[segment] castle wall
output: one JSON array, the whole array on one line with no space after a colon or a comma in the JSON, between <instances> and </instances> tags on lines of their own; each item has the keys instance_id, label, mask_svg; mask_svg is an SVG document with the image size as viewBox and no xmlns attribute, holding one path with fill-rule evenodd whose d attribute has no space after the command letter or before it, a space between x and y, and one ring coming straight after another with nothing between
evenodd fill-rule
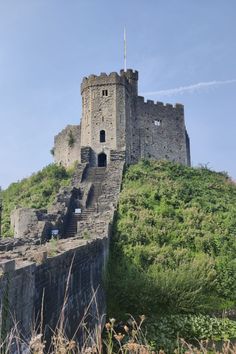
<instances>
[{"instance_id":1,"label":"castle wall","mask_svg":"<svg viewBox=\"0 0 236 354\"><path fill-rule=\"evenodd\" d=\"M106 310L105 297L104 290L102 286L102 277L108 254L108 237L101 239L96 239L82 245L74 246L72 241L71 246L71 250L67 251L60 255L52 258L37 267L35 275L35 307L36 313L40 311L43 295L44 297L44 323L46 323L49 332L49 327L54 328L60 317L65 295L68 299L65 305L65 318L67 322L66 329L67 335L71 338L75 333L81 321L87 323L92 329L99 322L98 318L105 314ZM66 294L66 285L69 280L68 294ZM81 327L77 334L77 338L81 336ZM71 266L71 273L69 276L70 270ZM81 320L85 316L84 321Z\"/></svg>"},{"instance_id":2,"label":"castle wall","mask_svg":"<svg viewBox=\"0 0 236 354\"><path fill-rule=\"evenodd\" d=\"M39 322L43 299L43 329L46 328L46 340L50 334L49 326L53 330L58 323L63 305L65 304L66 333L71 339L84 315L86 315L82 322L86 322L93 333L100 322L105 320L104 316L106 309L106 300L102 280L107 259L112 225L120 191L124 164L124 151L111 151L111 162L106 171L102 185L103 194L98 199L97 208L89 219L79 222L85 224L80 226L78 235L73 237L59 240L55 242L40 243L34 244L28 241L21 244L17 238L17 244L7 245L4 240L0 242L0 327L6 335L13 325L13 319L18 324L18 328L23 334L25 339L29 339L31 333L32 325L37 318ZM85 199L90 182L86 178L86 166L80 166L75 174L73 184L82 189ZM60 192L54 204L49 211L55 215L61 214L70 199L68 193ZM80 329L75 337L80 341L84 340ZM85 229L89 235L87 241L82 235Z\"/></svg>"},{"instance_id":3,"label":"castle wall","mask_svg":"<svg viewBox=\"0 0 236 354\"><path fill-rule=\"evenodd\" d=\"M15 268L15 260L2 259L0 263L0 319L1 337L3 338L9 333L9 329L12 328L12 322L17 323L19 318L21 322L21 329L24 334L29 334L32 326L32 317L34 306L35 282L35 264L30 263L22 265L24 267Z\"/></svg>"},{"instance_id":4,"label":"castle wall","mask_svg":"<svg viewBox=\"0 0 236 354\"><path fill-rule=\"evenodd\" d=\"M54 139L54 161L58 164L68 167L72 166L76 161L80 163L80 156L81 134L81 130L80 125L67 125Z\"/></svg>"},{"instance_id":5,"label":"castle wall","mask_svg":"<svg viewBox=\"0 0 236 354\"><path fill-rule=\"evenodd\" d=\"M103 152L107 155L107 163L110 163L110 154L111 150L126 151L126 161L128 164L133 163L137 163L140 158L164 159L190 165L190 145L184 122L184 109L182 105L178 104L174 106L159 102L155 103L149 100L145 103L143 97L138 96L138 72L128 69L127 71L121 70L119 75L116 73L107 74L102 72L99 76L93 75L83 79L81 86L82 104L82 109L81 132L79 126L67 126L55 139L55 161L62 164L67 167L77 160L81 161L80 146L84 148L82 150L83 160L85 155L85 148L91 147L89 158L90 165L94 166L98 166L98 155ZM74 129L73 134L76 138L76 142L72 148L68 146L68 134ZM104 142L100 141L100 131L105 131L106 138ZM78 136L81 135L81 143Z\"/></svg>"},{"instance_id":6,"label":"castle wall","mask_svg":"<svg viewBox=\"0 0 236 354\"><path fill-rule=\"evenodd\" d=\"M160 102L155 103L149 100L145 103L143 97L138 97L137 102L137 112L138 122L137 126L139 131L138 135L140 140L140 158L151 158L159 160L164 159L177 162L177 163L188 164L190 156L188 160L186 131L184 119L184 109L182 105L178 104L174 106L167 104L165 105Z\"/></svg>"},{"instance_id":7,"label":"castle wall","mask_svg":"<svg viewBox=\"0 0 236 354\"><path fill-rule=\"evenodd\" d=\"M88 242L75 240L70 245L71 249L51 258L43 259L41 264L26 262L19 266L15 265L15 261L2 260L0 264L0 297L1 321L0 325L2 330L1 334L7 334L12 326L13 322L18 324L20 332L23 333L26 338L30 338L33 320L36 318L40 321L41 308L43 308L43 324L46 325L46 337L51 334L50 329L55 329L58 323L65 298L67 298L65 305L65 329L68 336L72 338L84 315L85 316L84 323L88 317L89 326L94 329L95 325L98 324L98 318L104 314L106 309L104 291L102 287L102 277L108 253L108 237L101 239L95 239ZM82 338L81 329L77 332L77 337ZM69 286L66 294L67 281ZM39 248L37 253L41 254Z\"/></svg>"},{"instance_id":8,"label":"castle wall","mask_svg":"<svg viewBox=\"0 0 236 354\"><path fill-rule=\"evenodd\" d=\"M190 140L189 136L187 132L187 129L185 132L186 143L187 157L187 165L190 166L191 166L191 160L190 145Z\"/></svg>"},{"instance_id":9,"label":"castle wall","mask_svg":"<svg viewBox=\"0 0 236 354\"><path fill-rule=\"evenodd\" d=\"M125 141L126 157L126 161L128 164L137 162L139 155L139 141L137 138L137 126L136 101L138 89L138 72L128 69L127 71L121 70L120 75L126 79L128 83L126 87L125 101L125 115L124 119L125 127Z\"/></svg>"},{"instance_id":10,"label":"castle wall","mask_svg":"<svg viewBox=\"0 0 236 354\"><path fill-rule=\"evenodd\" d=\"M114 150L125 150L126 146L126 126L127 106L127 87L122 85L118 85L116 89L116 97L115 108L116 112L115 116L116 132L115 131L116 139L116 146Z\"/></svg>"}]
</instances>

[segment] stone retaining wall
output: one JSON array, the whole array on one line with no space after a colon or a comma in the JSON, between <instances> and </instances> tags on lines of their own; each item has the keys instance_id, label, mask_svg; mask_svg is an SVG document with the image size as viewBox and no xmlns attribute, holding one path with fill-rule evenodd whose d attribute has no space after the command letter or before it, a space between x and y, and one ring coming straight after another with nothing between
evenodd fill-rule
<instances>
[{"instance_id":1,"label":"stone retaining wall","mask_svg":"<svg viewBox=\"0 0 236 354\"><path fill-rule=\"evenodd\" d=\"M47 338L52 334L50 328L54 330L59 321L63 305L65 305L65 331L69 338L72 338L83 317L85 316L84 323L89 316L88 324L92 329L98 322L97 318L101 318L106 311L104 290L102 284L102 278L108 254L108 236L100 239L94 239L90 241L81 241L76 240L70 243L70 250L58 251L63 248L63 244L58 243L52 251L51 258L50 253L40 259L38 263L28 261L16 264L14 260L2 260L0 263L0 289L1 327L3 336L8 333L13 325L13 322L18 323L18 328L25 338L30 338L34 319L37 326L41 319L41 308L43 308L43 327ZM77 338L81 338L82 327L77 334ZM35 251L39 254L45 252L41 252L40 247ZM68 290L66 294L67 282L68 284ZM52 253L61 252L56 255Z\"/></svg>"},{"instance_id":2,"label":"stone retaining wall","mask_svg":"<svg viewBox=\"0 0 236 354\"><path fill-rule=\"evenodd\" d=\"M68 338L72 337L84 315L88 316L85 322L93 332L106 311L106 299L102 280L108 255L109 243L115 211L117 206L119 194L121 186L124 163L118 154L116 160L111 162L107 169L102 185L103 193L98 200L97 210L89 221L84 225L80 225L77 235L68 239L53 240L40 245L40 239L31 237L25 239L21 238L15 239L9 245L9 240L1 240L0 245L0 297L1 321L0 325L3 335L7 333L16 321L25 338L29 338L33 324L40 313L43 297L43 327L49 337L51 332L49 328L53 329L57 326L64 300L66 295L67 300L65 305L66 331ZM50 212L55 215L60 215L66 206L64 196L60 193ZM81 180L80 185L74 185L70 187L85 192L80 186L87 183L83 178L87 166L83 165L75 177L74 184ZM77 333L77 339L81 342L83 337L80 329ZM84 229L88 230L87 239L82 236ZM66 294L67 282L68 280L68 290Z\"/></svg>"}]
</instances>

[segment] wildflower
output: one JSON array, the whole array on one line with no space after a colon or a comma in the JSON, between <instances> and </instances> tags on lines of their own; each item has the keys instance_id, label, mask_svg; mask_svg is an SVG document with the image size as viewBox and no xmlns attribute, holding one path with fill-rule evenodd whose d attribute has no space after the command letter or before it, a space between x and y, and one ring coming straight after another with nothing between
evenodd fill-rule
<instances>
[{"instance_id":1,"label":"wildflower","mask_svg":"<svg viewBox=\"0 0 236 354\"><path fill-rule=\"evenodd\" d=\"M42 340L42 334L40 334L33 336L31 339L29 345L30 343L30 348L34 350L34 353L36 353L40 354L44 352L45 345L45 341Z\"/></svg>"},{"instance_id":2,"label":"wildflower","mask_svg":"<svg viewBox=\"0 0 236 354\"><path fill-rule=\"evenodd\" d=\"M142 322L143 321L144 321L146 317L144 316L146 315L141 315L139 316Z\"/></svg>"},{"instance_id":3,"label":"wildflower","mask_svg":"<svg viewBox=\"0 0 236 354\"><path fill-rule=\"evenodd\" d=\"M149 348L144 345L138 343L132 342L134 341L130 341L124 345L123 348L128 352L132 353L149 354L150 352L150 348ZM155 354L155 352L152 352L152 354Z\"/></svg>"},{"instance_id":4,"label":"wildflower","mask_svg":"<svg viewBox=\"0 0 236 354\"><path fill-rule=\"evenodd\" d=\"M67 349L70 350L72 350L76 348L76 342L73 340L69 340L71 341L68 341L67 345Z\"/></svg>"},{"instance_id":5,"label":"wildflower","mask_svg":"<svg viewBox=\"0 0 236 354\"><path fill-rule=\"evenodd\" d=\"M111 318L110 321L113 326L115 322L115 318Z\"/></svg>"},{"instance_id":6,"label":"wildflower","mask_svg":"<svg viewBox=\"0 0 236 354\"><path fill-rule=\"evenodd\" d=\"M119 333L115 335L114 334L115 339L120 342L120 340L121 342L124 337L124 335L120 333Z\"/></svg>"},{"instance_id":7,"label":"wildflower","mask_svg":"<svg viewBox=\"0 0 236 354\"><path fill-rule=\"evenodd\" d=\"M125 332L128 333L129 332L129 328L126 324L124 327Z\"/></svg>"},{"instance_id":8,"label":"wildflower","mask_svg":"<svg viewBox=\"0 0 236 354\"><path fill-rule=\"evenodd\" d=\"M131 352L135 352L137 350L139 345L136 343L132 341L129 341L128 343L124 345L124 349Z\"/></svg>"},{"instance_id":9,"label":"wildflower","mask_svg":"<svg viewBox=\"0 0 236 354\"><path fill-rule=\"evenodd\" d=\"M111 325L108 321L105 325L105 327L107 330L108 331L113 327Z\"/></svg>"},{"instance_id":10,"label":"wildflower","mask_svg":"<svg viewBox=\"0 0 236 354\"><path fill-rule=\"evenodd\" d=\"M92 352L93 354L97 353L97 349L96 345L93 345L92 348Z\"/></svg>"}]
</instances>

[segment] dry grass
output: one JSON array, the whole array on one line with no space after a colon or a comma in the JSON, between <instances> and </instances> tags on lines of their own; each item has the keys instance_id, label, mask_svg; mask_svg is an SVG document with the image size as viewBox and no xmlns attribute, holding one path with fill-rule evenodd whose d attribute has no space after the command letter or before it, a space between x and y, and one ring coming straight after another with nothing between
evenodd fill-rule
<instances>
[{"instance_id":1,"label":"dry grass","mask_svg":"<svg viewBox=\"0 0 236 354\"><path fill-rule=\"evenodd\" d=\"M149 345L142 327L145 317L143 316L137 321L131 316L125 325L116 325L115 319L111 319L105 323L104 330L101 319L93 332L89 332L85 324L81 322L78 328L83 329L84 341L82 346L78 344L75 333L74 337L70 339L66 336L62 321L63 315L59 321L59 325L53 333L50 343L46 343L41 327L36 330L32 330L31 337L29 340L25 340L19 333L17 324L15 324L11 331L2 343L0 341L0 354L81 354L168 354L164 349L156 351ZM195 346L188 343L183 339L179 339L178 343L178 347L174 350L173 354L206 354L210 353L215 354L236 354L236 345L227 340L221 344L220 348L214 343L206 340L199 342Z\"/></svg>"},{"instance_id":2,"label":"dry grass","mask_svg":"<svg viewBox=\"0 0 236 354\"><path fill-rule=\"evenodd\" d=\"M72 260L67 280L63 304L56 328L53 332L49 342L46 341L43 329L43 313L44 295L43 295L39 324L32 326L31 336L27 339L21 335L18 324L13 321L13 327L3 341L0 327L0 354L98 354L165 354L165 350L154 351L152 347L148 342L146 338L146 334L143 330L143 324L146 316L142 315L137 321L130 315L129 320L125 323L116 323L116 319L112 318L105 323L105 315L100 316L96 298L97 290L93 292L92 298L85 311L83 318L78 324L77 328L72 338L68 338L66 334L66 324L68 320L65 316L65 311L68 300L68 292L74 258ZM210 353L217 354L236 354L236 345L227 340L218 349L214 343L207 341L203 341L194 346L179 338L177 347L173 354L180 354L184 353L189 354L206 354ZM86 323L87 316L91 316L90 309L95 305L97 314L95 320L96 325L94 329L90 330ZM78 342L78 333L82 339L82 344Z\"/></svg>"}]
</instances>

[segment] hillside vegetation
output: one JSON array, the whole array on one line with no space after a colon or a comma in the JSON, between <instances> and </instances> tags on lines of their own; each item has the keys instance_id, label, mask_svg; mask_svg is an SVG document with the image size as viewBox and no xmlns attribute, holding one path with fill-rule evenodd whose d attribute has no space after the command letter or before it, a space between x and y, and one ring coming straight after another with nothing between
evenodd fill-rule
<instances>
[{"instance_id":1,"label":"hillside vegetation","mask_svg":"<svg viewBox=\"0 0 236 354\"><path fill-rule=\"evenodd\" d=\"M5 190L1 191L1 197L3 201L2 230L2 236L8 236L12 234L12 230L10 230L10 212L16 207L43 208L47 209L48 206L51 205L61 186L69 185L74 171L74 169L67 170L63 167L55 164L51 164L29 177L15 183L13 183Z\"/></svg>"},{"instance_id":2,"label":"hillside vegetation","mask_svg":"<svg viewBox=\"0 0 236 354\"><path fill-rule=\"evenodd\" d=\"M143 161L138 164L128 168L124 177L112 242L108 270L108 307L110 315L123 320L127 313L137 316L143 313L150 318L162 318L157 327L164 323L167 328L168 316L178 315L182 325L184 315L214 313L227 309L235 308L236 300L236 186L225 173L217 173L205 168L192 168L168 162L155 162ZM192 317L190 321L195 322L196 317ZM204 322L200 315L200 321ZM172 317L171 323L175 322Z\"/></svg>"}]
</instances>

